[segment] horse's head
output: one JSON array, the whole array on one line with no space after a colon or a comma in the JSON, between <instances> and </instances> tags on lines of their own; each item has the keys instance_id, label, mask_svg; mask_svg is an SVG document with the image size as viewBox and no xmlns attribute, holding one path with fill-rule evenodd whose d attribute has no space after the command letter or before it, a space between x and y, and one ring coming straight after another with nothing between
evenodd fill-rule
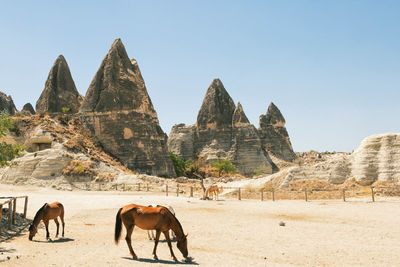
<instances>
[{"instance_id":1,"label":"horse's head","mask_svg":"<svg viewBox=\"0 0 400 267\"><path fill-rule=\"evenodd\" d=\"M187 240L187 234L182 236L184 237L183 238L179 240L177 240L177 246L178 248L186 259L188 257Z\"/></svg>"},{"instance_id":2,"label":"horse's head","mask_svg":"<svg viewBox=\"0 0 400 267\"><path fill-rule=\"evenodd\" d=\"M29 228L29 240L32 241L33 237L36 235L37 231L37 227L33 224L31 224Z\"/></svg>"}]
</instances>

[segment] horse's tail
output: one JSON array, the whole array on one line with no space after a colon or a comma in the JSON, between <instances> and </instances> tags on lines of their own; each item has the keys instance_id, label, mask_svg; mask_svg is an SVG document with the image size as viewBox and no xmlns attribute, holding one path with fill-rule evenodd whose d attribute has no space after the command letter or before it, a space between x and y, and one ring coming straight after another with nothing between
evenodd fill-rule
<instances>
[{"instance_id":1,"label":"horse's tail","mask_svg":"<svg viewBox=\"0 0 400 267\"><path fill-rule=\"evenodd\" d=\"M118 245L121 236L122 224L121 216L120 214L122 210L122 208L120 208L116 216L115 229L115 244Z\"/></svg>"}]
</instances>

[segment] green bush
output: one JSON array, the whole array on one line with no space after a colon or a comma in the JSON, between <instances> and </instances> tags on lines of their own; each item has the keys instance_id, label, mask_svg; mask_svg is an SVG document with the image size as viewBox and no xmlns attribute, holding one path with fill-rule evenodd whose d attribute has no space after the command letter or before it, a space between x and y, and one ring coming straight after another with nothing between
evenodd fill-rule
<instances>
[{"instance_id":1,"label":"green bush","mask_svg":"<svg viewBox=\"0 0 400 267\"><path fill-rule=\"evenodd\" d=\"M3 167L9 165L9 161L20 155L20 154L25 148L24 146L17 144L7 144L7 143L3 141L1 142L0 143L0 166ZM15 129L14 123L13 121L7 112L4 111L0 113L0 138L4 137L7 133L7 132L12 130Z\"/></svg>"},{"instance_id":2,"label":"green bush","mask_svg":"<svg viewBox=\"0 0 400 267\"><path fill-rule=\"evenodd\" d=\"M218 172L218 176L220 177L222 173L227 174L233 174L237 173L236 167L228 160L226 159L220 159L220 157L217 161L211 162L211 165L216 168Z\"/></svg>"},{"instance_id":3,"label":"green bush","mask_svg":"<svg viewBox=\"0 0 400 267\"><path fill-rule=\"evenodd\" d=\"M175 171L178 177L183 176L185 176L185 173L188 168L190 168L191 164L191 160L190 159L185 161L185 160L172 152L169 152L170 157L172 161Z\"/></svg>"}]
</instances>

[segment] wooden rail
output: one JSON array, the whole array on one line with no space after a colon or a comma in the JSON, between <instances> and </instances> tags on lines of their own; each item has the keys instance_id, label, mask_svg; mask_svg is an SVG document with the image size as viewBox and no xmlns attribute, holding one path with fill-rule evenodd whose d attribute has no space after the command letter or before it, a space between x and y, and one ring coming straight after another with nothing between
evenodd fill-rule
<instances>
[{"instance_id":1,"label":"wooden rail","mask_svg":"<svg viewBox=\"0 0 400 267\"><path fill-rule=\"evenodd\" d=\"M8 204L8 213L9 211L8 218L8 228L10 229L12 225L16 224L16 217L17 199L20 198L25 198L24 206L24 210L23 217L26 218L27 207L28 203L28 196L18 196L14 197L0 197L0 199L7 199L1 203L0 204L0 221L1 223L2 216L2 212L4 205ZM0 222L0 233L1 231L1 224Z\"/></svg>"},{"instance_id":2,"label":"wooden rail","mask_svg":"<svg viewBox=\"0 0 400 267\"><path fill-rule=\"evenodd\" d=\"M144 183L128 184L123 183L119 184L115 184L111 187L117 190L124 190L122 191L132 190L146 192L165 192L165 196L170 196L171 192L178 197L183 194L186 194L187 197L194 197L196 191L198 195L200 192L195 190L201 189L198 185L177 183L176 185L165 184L164 190L154 190L148 183ZM338 199L342 198L343 202L348 201L347 197L351 196L351 193L357 193L357 190L345 189L320 189L316 188L310 189L303 188L302 190L290 191L282 190L274 188L270 189L265 189L259 190L259 199L264 202L267 199L266 196L270 196L271 201L277 201L277 194L282 193L288 194L294 193L298 194L303 193L303 197L295 197L295 199L302 199L306 201L310 201L313 197L313 193L324 192L338 192ZM236 192L235 196L238 200L242 200L247 190L245 187L219 186L225 190L235 190ZM391 187L386 187L370 187L371 196L372 202L376 202L375 201L376 190L383 189L394 189ZM101 189L100 184L98 184L100 191ZM200 195L203 195L203 191L201 191ZM366 192L361 190L360 190L360 192ZM349 193L348 195L345 193Z\"/></svg>"}]
</instances>

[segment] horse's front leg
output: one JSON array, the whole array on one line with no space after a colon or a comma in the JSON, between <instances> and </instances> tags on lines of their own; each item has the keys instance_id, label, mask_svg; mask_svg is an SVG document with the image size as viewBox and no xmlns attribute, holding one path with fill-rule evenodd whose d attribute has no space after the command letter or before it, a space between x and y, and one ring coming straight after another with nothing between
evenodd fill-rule
<instances>
[{"instance_id":1,"label":"horse's front leg","mask_svg":"<svg viewBox=\"0 0 400 267\"><path fill-rule=\"evenodd\" d=\"M153 258L156 260L158 260L158 258L156 254L156 250L159 240L159 236L160 238L161 231L157 229L156 232L155 243L153 251Z\"/></svg>"},{"instance_id":2,"label":"horse's front leg","mask_svg":"<svg viewBox=\"0 0 400 267\"><path fill-rule=\"evenodd\" d=\"M171 243L169 235L169 230L163 232L167 241L170 251L171 257L174 261L178 261L174 254L174 252L173 252Z\"/></svg>"},{"instance_id":3,"label":"horse's front leg","mask_svg":"<svg viewBox=\"0 0 400 267\"><path fill-rule=\"evenodd\" d=\"M46 239L49 240L50 240L50 236L48 227L49 225L49 220L43 220L44 224L45 224L46 232Z\"/></svg>"}]
</instances>

